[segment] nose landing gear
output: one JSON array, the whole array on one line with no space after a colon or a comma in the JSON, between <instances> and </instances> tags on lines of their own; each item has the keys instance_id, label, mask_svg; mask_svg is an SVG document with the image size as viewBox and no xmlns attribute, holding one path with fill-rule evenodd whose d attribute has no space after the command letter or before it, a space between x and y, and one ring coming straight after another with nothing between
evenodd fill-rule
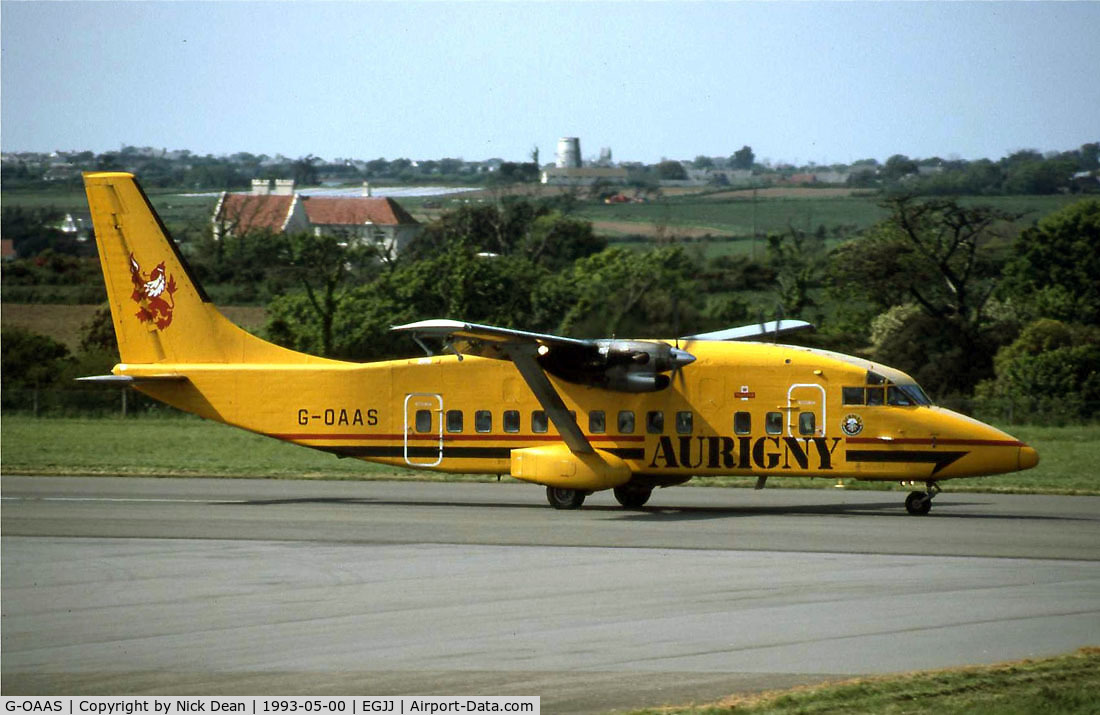
<instances>
[{"instance_id":1,"label":"nose landing gear","mask_svg":"<svg viewBox=\"0 0 1100 715\"><path fill-rule=\"evenodd\" d=\"M910 515L926 515L930 512L934 496L939 493L941 489L936 482L931 480L926 483L928 492L914 491L909 494L905 501L905 505L906 509Z\"/></svg>"}]
</instances>

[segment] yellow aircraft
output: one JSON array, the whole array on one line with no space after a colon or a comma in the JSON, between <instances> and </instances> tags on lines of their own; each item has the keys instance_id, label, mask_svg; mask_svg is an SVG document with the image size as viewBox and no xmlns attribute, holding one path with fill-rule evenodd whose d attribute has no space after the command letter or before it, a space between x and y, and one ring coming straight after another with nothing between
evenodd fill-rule
<instances>
[{"instance_id":1,"label":"yellow aircraft","mask_svg":"<svg viewBox=\"0 0 1100 715\"><path fill-rule=\"evenodd\" d=\"M991 426L933 404L913 379L900 371L851 356L814 349L741 340L809 326L801 321L784 321L668 340L584 340L449 320L427 320L397 327L426 349L426 357L368 363L343 362L295 352L257 338L228 321L204 294L133 175L122 173L88 173L84 178L121 359L109 375L81 379L125 384L181 410L313 449L395 466L444 472L503 474L545 486L549 504L560 509L578 508L589 493L610 488L625 508L644 506L654 488L683 483L698 475L755 476L760 489L768 478L793 476L925 483L927 491L912 491L904 503L910 514L928 514L940 481L1029 469L1039 461L1035 449ZM433 354L423 340L441 340L447 354Z\"/></svg>"}]
</instances>

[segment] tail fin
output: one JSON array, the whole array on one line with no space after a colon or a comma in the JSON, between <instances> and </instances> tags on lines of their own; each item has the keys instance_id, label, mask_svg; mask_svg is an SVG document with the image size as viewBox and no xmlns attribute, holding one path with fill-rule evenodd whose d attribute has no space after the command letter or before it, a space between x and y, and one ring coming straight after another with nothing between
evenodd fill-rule
<instances>
[{"instance_id":1,"label":"tail fin","mask_svg":"<svg viewBox=\"0 0 1100 715\"><path fill-rule=\"evenodd\" d=\"M133 175L125 173L85 173L84 181L122 363L298 363L324 360L282 348L251 335L230 322L213 305L197 281Z\"/></svg>"}]
</instances>

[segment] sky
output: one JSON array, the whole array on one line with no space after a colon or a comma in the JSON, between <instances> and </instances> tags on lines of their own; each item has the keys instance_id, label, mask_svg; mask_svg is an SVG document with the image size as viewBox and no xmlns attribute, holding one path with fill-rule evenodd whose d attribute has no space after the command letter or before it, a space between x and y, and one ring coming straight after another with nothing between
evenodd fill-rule
<instances>
[{"instance_id":1,"label":"sky","mask_svg":"<svg viewBox=\"0 0 1100 715\"><path fill-rule=\"evenodd\" d=\"M0 5L0 142L3 151L116 150L125 144L218 155L237 153L334 158L489 159L526 161L537 145L542 163L552 160L559 136L579 136L585 158L608 146L618 162L728 156L748 144L759 161L826 164L892 156L997 159L1019 149L1067 150L1100 140L1100 2L497 2L55 2L4 0Z\"/></svg>"}]
</instances>

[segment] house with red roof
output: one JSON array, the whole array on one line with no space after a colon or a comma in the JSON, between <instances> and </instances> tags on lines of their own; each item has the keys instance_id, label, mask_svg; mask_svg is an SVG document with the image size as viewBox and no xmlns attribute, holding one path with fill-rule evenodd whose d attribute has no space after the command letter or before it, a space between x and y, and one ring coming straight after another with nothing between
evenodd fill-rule
<instances>
[{"instance_id":1,"label":"house with red roof","mask_svg":"<svg viewBox=\"0 0 1100 715\"><path fill-rule=\"evenodd\" d=\"M278 181L273 192L264 180L254 180L252 193L223 193L216 206L213 218L215 240L223 236L258 231L274 233L311 233L317 236L325 235L371 243L388 255L397 255L419 232L423 226L392 198L371 196L343 197L309 196L293 191L293 181Z\"/></svg>"}]
</instances>

